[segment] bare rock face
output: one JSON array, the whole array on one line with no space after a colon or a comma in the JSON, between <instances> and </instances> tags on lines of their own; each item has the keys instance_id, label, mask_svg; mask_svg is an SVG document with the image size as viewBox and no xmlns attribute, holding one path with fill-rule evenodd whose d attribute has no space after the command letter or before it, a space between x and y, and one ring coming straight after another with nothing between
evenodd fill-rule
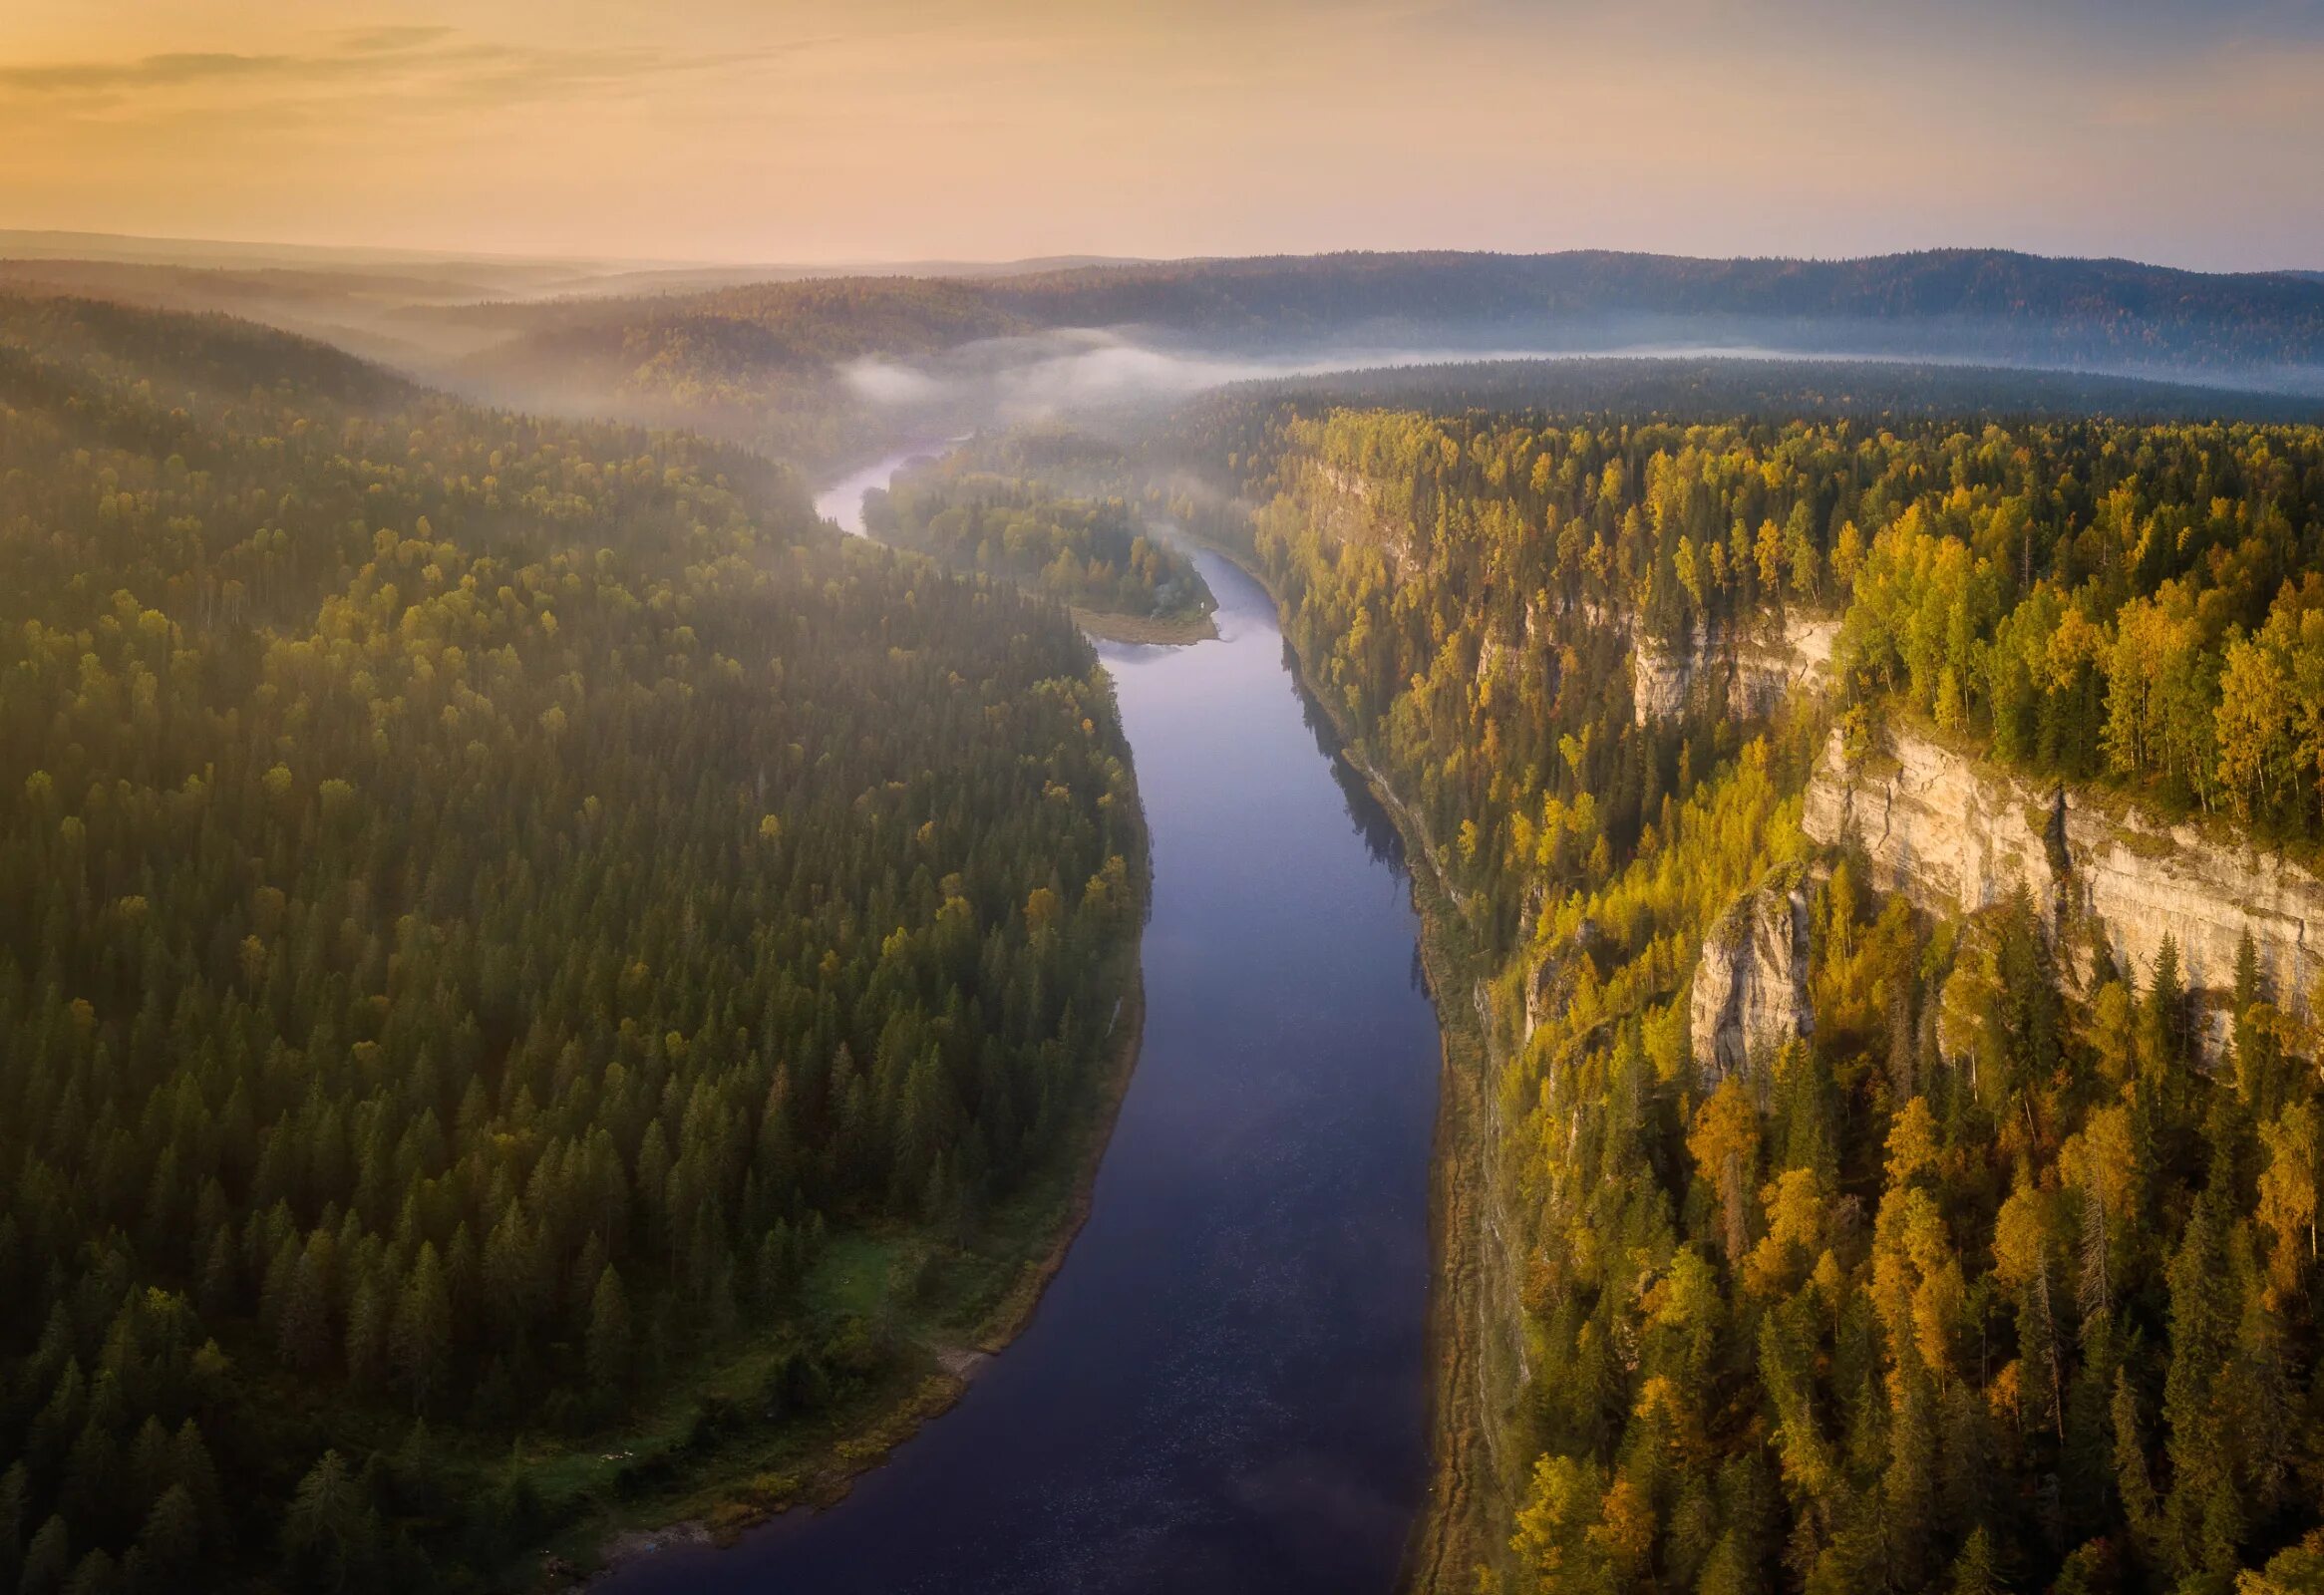
<instances>
[{"instance_id":1,"label":"bare rock face","mask_svg":"<svg viewBox=\"0 0 2324 1595\"><path fill-rule=\"evenodd\" d=\"M1820 693L1826 682L1839 621L1789 614L1780 630L1766 631L1741 639L1734 648L1728 683L1728 713L1739 720L1768 718L1793 693Z\"/></svg>"},{"instance_id":2,"label":"bare rock face","mask_svg":"<svg viewBox=\"0 0 2324 1595\"><path fill-rule=\"evenodd\" d=\"M1312 462L1304 485L1304 497L1315 528L1327 540L1342 545L1370 545L1379 548L1394 581L1410 581L1420 570L1420 560L1415 548L1409 489L1377 481L1362 474Z\"/></svg>"},{"instance_id":3,"label":"bare rock face","mask_svg":"<svg viewBox=\"0 0 2324 1595\"><path fill-rule=\"evenodd\" d=\"M1693 1052L1697 1068L1713 1078L1764 1065L1789 1041L1812 1034L1813 1018L1808 989L1810 930L1807 897L1796 879L1778 877L1744 894L1721 915L1706 936L1689 997Z\"/></svg>"},{"instance_id":4,"label":"bare rock face","mask_svg":"<svg viewBox=\"0 0 2324 1595\"><path fill-rule=\"evenodd\" d=\"M1641 633L1635 638L1632 652L1633 712L1637 724L1680 716L1698 689L1709 695L1723 691L1728 715L1740 720L1767 718L1794 692L1820 692L1826 679L1838 622L1793 614L1778 622L1770 618L1740 632L1699 623L1690 637L1669 645Z\"/></svg>"},{"instance_id":5,"label":"bare rock face","mask_svg":"<svg viewBox=\"0 0 2324 1595\"><path fill-rule=\"evenodd\" d=\"M1652 719L1674 719L1684 712L1696 662L1706 643L1699 635L1692 644L1667 645L1640 631L1634 636L1631 654L1634 720L1642 726Z\"/></svg>"},{"instance_id":6,"label":"bare rock face","mask_svg":"<svg viewBox=\"0 0 2324 1595\"><path fill-rule=\"evenodd\" d=\"M1833 733L1805 796L1802 825L1809 838L1826 846L1850 838L1870 860L1873 884L1883 890L1900 890L1932 910L1963 915L2002 901L2022 880L2039 905L2055 908L2061 882L2053 839L2057 833L2061 793L1977 765L1932 741L1906 732L1890 736L1884 749L1850 768L1838 732Z\"/></svg>"},{"instance_id":7,"label":"bare rock face","mask_svg":"<svg viewBox=\"0 0 2324 1595\"><path fill-rule=\"evenodd\" d=\"M2101 927L2117 964L2147 979L2165 935L2175 938L2185 985L2215 1004L2232 990L2240 941L2251 936L2269 1001L2303 1015L2324 967L2324 880L2273 854L2231 843L2189 825L2165 826L2129 811L2111 812L2072 791L2014 778L1908 731L1893 731L1883 749L1851 767L1835 733L1806 794L1802 828L1820 844L1850 840L1867 854L1875 886L1904 892L1934 911L1965 914L1998 902L2022 880L2055 929L2088 923ZM2071 950L2084 957L2085 938L2076 937Z\"/></svg>"}]
</instances>

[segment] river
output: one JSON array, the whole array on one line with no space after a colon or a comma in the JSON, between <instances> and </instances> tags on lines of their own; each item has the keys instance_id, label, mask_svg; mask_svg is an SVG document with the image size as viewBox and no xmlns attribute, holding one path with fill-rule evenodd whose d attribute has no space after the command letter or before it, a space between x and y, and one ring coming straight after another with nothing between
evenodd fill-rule
<instances>
[{"instance_id":1,"label":"river","mask_svg":"<svg viewBox=\"0 0 2324 1595\"><path fill-rule=\"evenodd\" d=\"M864 494L872 488L887 488L893 476L910 463L940 457L960 439L927 441L905 448L846 476L815 494L814 507L818 514L836 523L846 533L859 537L865 534L862 512Z\"/></svg>"},{"instance_id":2,"label":"river","mask_svg":"<svg viewBox=\"0 0 2324 1595\"><path fill-rule=\"evenodd\" d=\"M1392 827L1341 764L1289 668L1270 600L1242 571L1207 552L1196 557L1218 600L1219 639L1179 648L1100 644L1130 737L1152 836L1155 895L1143 949L1148 1014L1142 1054L1094 1187L1090 1217L1022 1336L982 1370L956 1408L930 1424L829 1510L780 1516L726 1550L678 1549L628 1565L601 1586L620 1595L734 1592L1388 1592L1427 1484L1425 1322L1430 1273L1427 1193L1440 1060L1437 1021L1417 976L1416 921Z\"/></svg>"}]
</instances>

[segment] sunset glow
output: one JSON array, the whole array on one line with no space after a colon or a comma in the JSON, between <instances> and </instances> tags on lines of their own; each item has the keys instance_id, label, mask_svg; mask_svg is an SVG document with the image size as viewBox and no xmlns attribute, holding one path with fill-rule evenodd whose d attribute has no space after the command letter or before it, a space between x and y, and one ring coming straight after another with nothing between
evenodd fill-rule
<instances>
[{"instance_id":1,"label":"sunset glow","mask_svg":"<svg viewBox=\"0 0 2324 1595\"><path fill-rule=\"evenodd\" d=\"M2212 269L2313 265L2324 252L2324 9L2312 4L1921 7L1666 0L1640 7L1544 0L1196 0L1175 6L1103 0L793 0L640 6L507 0L282 10L223 0L12 6L0 14L0 225L277 241L633 258L816 261L1103 253L1157 256L1431 245L1526 250L1602 246L1703 253L1851 254L1943 243L2002 243L2049 253L2116 254Z\"/></svg>"}]
</instances>

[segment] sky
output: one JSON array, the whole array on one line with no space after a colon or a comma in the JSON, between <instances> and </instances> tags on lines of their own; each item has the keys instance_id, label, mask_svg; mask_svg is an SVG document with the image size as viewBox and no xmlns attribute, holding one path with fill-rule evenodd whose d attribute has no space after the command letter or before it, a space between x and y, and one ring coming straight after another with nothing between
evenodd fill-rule
<instances>
[{"instance_id":1,"label":"sky","mask_svg":"<svg viewBox=\"0 0 2324 1595\"><path fill-rule=\"evenodd\" d=\"M594 258L792 262L1008 258L1065 253L1170 256L1380 248L1626 248L1698 254L1852 255L1954 243L2123 256L2205 269L2324 268L2324 0L15 0L0 7L0 226Z\"/></svg>"}]
</instances>

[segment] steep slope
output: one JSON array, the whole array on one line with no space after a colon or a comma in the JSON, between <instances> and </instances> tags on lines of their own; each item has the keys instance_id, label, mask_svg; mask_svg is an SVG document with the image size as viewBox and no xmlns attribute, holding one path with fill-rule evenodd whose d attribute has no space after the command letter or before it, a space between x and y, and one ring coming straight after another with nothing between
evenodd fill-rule
<instances>
[{"instance_id":1,"label":"steep slope","mask_svg":"<svg viewBox=\"0 0 2324 1595\"><path fill-rule=\"evenodd\" d=\"M2087 976L2101 948L2117 970L2152 972L2169 940L2213 1056L2231 1052L2240 964L2245 961L2287 1012L2306 1019L2324 973L2324 879L2267 849L2192 823L2164 824L2121 801L2061 784L2027 782L1908 728L1892 728L1877 749L1851 760L1835 731L1808 789L1802 826L1814 841L1862 853L1875 887L1903 892L1934 913L1969 914L1997 905L2022 885L2050 917L2065 954Z\"/></svg>"},{"instance_id":2,"label":"steep slope","mask_svg":"<svg viewBox=\"0 0 2324 1595\"><path fill-rule=\"evenodd\" d=\"M2315 1027L2305 1013L2316 881L2285 857L2319 835L2317 564L2324 559L2324 437L2309 429L1935 424L1862 435L1808 422L1699 426L1284 410L1234 402L1188 418L1164 457L1258 507L1246 553L1273 581L1304 668L1440 883L1429 961L1461 1080L1448 1081L1445 1316L1438 1510L1423 1534L1425 1587L1521 1590L2209 1589L2295 1587L2324 1547L2309 1481L2324 1475L2319 1275L2309 1228L2324 1174ZM1641 713L1629 657L1645 645L1683 680ZM1985 763L1903 730L1926 715ZM1828 668L1785 646L1785 635L1830 641ZM2210 807L2207 824L2141 818Z\"/></svg>"}]
</instances>

